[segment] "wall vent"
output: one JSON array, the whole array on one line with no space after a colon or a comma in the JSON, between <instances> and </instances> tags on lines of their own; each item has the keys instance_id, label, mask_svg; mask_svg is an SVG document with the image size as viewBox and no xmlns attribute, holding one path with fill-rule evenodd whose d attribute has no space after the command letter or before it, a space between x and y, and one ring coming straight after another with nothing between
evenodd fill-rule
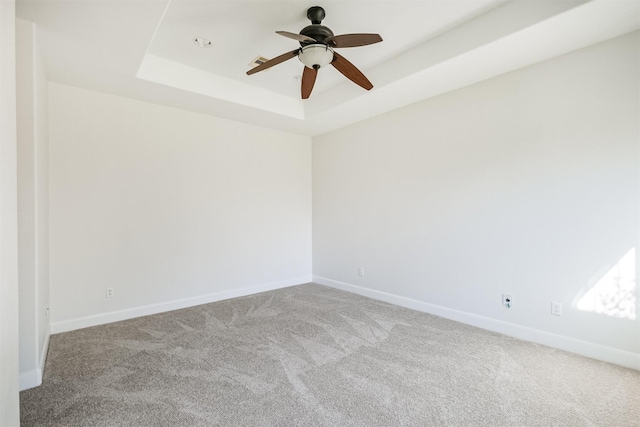
<instances>
[{"instance_id":1,"label":"wall vent","mask_svg":"<svg viewBox=\"0 0 640 427\"><path fill-rule=\"evenodd\" d=\"M254 67L260 65L261 65L269 60L269 59L262 56L258 56L248 64L249 66Z\"/></svg>"}]
</instances>

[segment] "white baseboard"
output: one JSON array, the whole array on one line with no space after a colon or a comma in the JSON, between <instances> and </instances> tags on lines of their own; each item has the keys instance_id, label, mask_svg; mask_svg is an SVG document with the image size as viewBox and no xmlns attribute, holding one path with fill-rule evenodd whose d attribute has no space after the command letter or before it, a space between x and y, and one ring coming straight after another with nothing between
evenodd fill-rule
<instances>
[{"instance_id":1,"label":"white baseboard","mask_svg":"<svg viewBox=\"0 0 640 427\"><path fill-rule=\"evenodd\" d=\"M49 339L50 335L47 334L44 341L43 346L40 357L39 362L38 368L25 372L21 372L19 376L19 391L21 391L40 386L42 384L44 368L49 344Z\"/></svg>"},{"instance_id":2,"label":"white baseboard","mask_svg":"<svg viewBox=\"0 0 640 427\"><path fill-rule=\"evenodd\" d=\"M640 354L630 352L544 331L449 308L381 291L371 289L319 276L313 276L313 282L411 309L424 312L477 327L521 339L574 353L591 358L615 364L632 369L640 370Z\"/></svg>"},{"instance_id":3,"label":"white baseboard","mask_svg":"<svg viewBox=\"0 0 640 427\"><path fill-rule=\"evenodd\" d=\"M39 368L25 372L21 372L19 376L19 391L30 389L41 385L42 381L42 372Z\"/></svg>"},{"instance_id":4,"label":"white baseboard","mask_svg":"<svg viewBox=\"0 0 640 427\"><path fill-rule=\"evenodd\" d=\"M126 309L56 322L52 322L51 327L51 333L54 334L64 332L145 316L214 302L253 294L301 284L311 282L311 275L306 276L301 276L281 281L252 286L194 297L143 306L134 307Z\"/></svg>"}]
</instances>

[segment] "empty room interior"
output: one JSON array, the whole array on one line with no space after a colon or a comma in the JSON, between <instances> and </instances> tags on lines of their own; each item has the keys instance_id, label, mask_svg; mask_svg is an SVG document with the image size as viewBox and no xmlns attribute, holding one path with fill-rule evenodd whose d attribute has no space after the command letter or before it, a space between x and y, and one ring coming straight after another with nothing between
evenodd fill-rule
<instances>
[{"instance_id":1,"label":"empty room interior","mask_svg":"<svg viewBox=\"0 0 640 427\"><path fill-rule=\"evenodd\" d=\"M640 334L638 268L640 257L640 2L629 0L563 0L383 1L1 0L0 5L0 233L0 426L271 426L528 425L637 426L640 422Z\"/></svg>"}]
</instances>

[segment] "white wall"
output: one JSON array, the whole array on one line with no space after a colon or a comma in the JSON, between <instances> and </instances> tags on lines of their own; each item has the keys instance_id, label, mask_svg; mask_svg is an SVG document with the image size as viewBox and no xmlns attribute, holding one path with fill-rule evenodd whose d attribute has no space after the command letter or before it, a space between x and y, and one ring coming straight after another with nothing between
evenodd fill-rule
<instances>
[{"instance_id":1,"label":"white wall","mask_svg":"<svg viewBox=\"0 0 640 427\"><path fill-rule=\"evenodd\" d=\"M473 324L640 369L640 294L635 283L635 320L578 310L581 299L618 261L635 248L635 268L640 250L639 113L639 36L638 32L547 61L317 137L313 143L313 268L316 281L428 311ZM564 314L560 317L550 315L551 301L563 302ZM501 303L502 292L513 296L513 307L507 310ZM358 266L365 267L365 277L358 276Z\"/></svg>"},{"instance_id":2,"label":"white wall","mask_svg":"<svg viewBox=\"0 0 640 427\"><path fill-rule=\"evenodd\" d=\"M58 84L50 83L50 271L52 332L57 332L248 293L311 281L311 142L309 138ZM105 299L105 289L114 287L114 298Z\"/></svg>"},{"instance_id":3,"label":"white wall","mask_svg":"<svg viewBox=\"0 0 640 427\"><path fill-rule=\"evenodd\" d=\"M37 47L37 31L34 24L17 18L16 23L17 111L18 205L19 289L20 379L20 390L40 385L42 378L42 374L49 337L49 325L47 316L48 298L48 151L47 109L48 107L46 74Z\"/></svg>"},{"instance_id":4,"label":"white wall","mask_svg":"<svg viewBox=\"0 0 640 427\"><path fill-rule=\"evenodd\" d=\"M21 378L27 372L35 372L37 364L36 351L36 331L35 310L36 306L35 275L35 200L34 167L35 140L34 135L34 115L33 46L33 24L17 18L16 23L16 59L17 109L17 163L18 199L19 297L19 328L20 340L19 349Z\"/></svg>"},{"instance_id":5,"label":"white wall","mask_svg":"<svg viewBox=\"0 0 640 427\"><path fill-rule=\"evenodd\" d=\"M38 48L41 33L36 26L34 30L35 45L34 52L34 92L35 106L34 110L35 120L35 161L34 165L36 210L35 215L35 238L36 294L37 348L38 366L40 378L43 371L47 353L50 333L49 304L50 293L49 276L49 158L49 118L48 79L43 59Z\"/></svg>"},{"instance_id":6,"label":"white wall","mask_svg":"<svg viewBox=\"0 0 640 427\"><path fill-rule=\"evenodd\" d=\"M16 133L15 18L15 2L11 0L2 0L0 4L0 426L19 426L18 369L18 278L17 249L16 150Z\"/></svg>"}]
</instances>

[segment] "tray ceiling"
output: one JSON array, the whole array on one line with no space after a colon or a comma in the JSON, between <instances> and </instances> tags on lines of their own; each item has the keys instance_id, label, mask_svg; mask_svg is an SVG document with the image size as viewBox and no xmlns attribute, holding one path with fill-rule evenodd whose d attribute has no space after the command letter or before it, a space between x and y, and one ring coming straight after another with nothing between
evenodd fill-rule
<instances>
[{"instance_id":1,"label":"tray ceiling","mask_svg":"<svg viewBox=\"0 0 640 427\"><path fill-rule=\"evenodd\" d=\"M303 65L295 58L263 72L247 77L248 64L258 55L270 58L297 48L297 42L275 34L276 30L298 32L308 23L306 9L317 4L301 1L228 1L156 0L134 1L92 0L17 0L17 16L36 23L39 46L51 81L62 83L303 134L316 135L443 93L636 30L640 27L640 7L638 1L521 1L485 0L463 1L326 1L322 3L327 15L323 22L337 34L363 32L380 33L385 41L371 46L341 49L340 53L362 70L375 85L369 93L352 83L331 67L320 69L311 99L301 100L299 79ZM211 48L200 48L193 43L193 37L204 37L212 41Z\"/></svg>"}]
</instances>

